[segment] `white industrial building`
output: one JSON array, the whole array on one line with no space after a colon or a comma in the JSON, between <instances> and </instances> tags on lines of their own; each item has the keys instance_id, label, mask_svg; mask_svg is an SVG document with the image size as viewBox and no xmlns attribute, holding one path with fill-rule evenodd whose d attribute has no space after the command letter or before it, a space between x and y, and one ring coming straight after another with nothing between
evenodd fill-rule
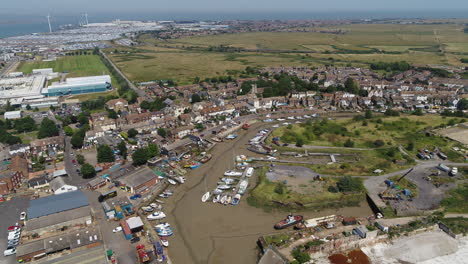
<instances>
[{"instance_id":1,"label":"white industrial building","mask_svg":"<svg viewBox=\"0 0 468 264\"><path fill-rule=\"evenodd\" d=\"M30 96L37 95L41 95L41 90L45 85L47 80L46 76L40 75L32 75L26 77L8 78L4 78L0 79L0 99L4 104L8 100Z\"/></svg>"},{"instance_id":2,"label":"white industrial building","mask_svg":"<svg viewBox=\"0 0 468 264\"><path fill-rule=\"evenodd\" d=\"M50 86L42 90L42 94L49 96L58 96L80 94L89 93L102 92L107 91L112 89L111 82L111 77L108 75L104 75L100 76L81 77L75 78L67 78L65 82L58 82L54 83Z\"/></svg>"},{"instance_id":3,"label":"white industrial building","mask_svg":"<svg viewBox=\"0 0 468 264\"><path fill-rule=\"evenodd\" d=\"M4 118L7 119L18 119L22 117L22 111L8 111L4 113Z\"/></svg>"}]
</instances>

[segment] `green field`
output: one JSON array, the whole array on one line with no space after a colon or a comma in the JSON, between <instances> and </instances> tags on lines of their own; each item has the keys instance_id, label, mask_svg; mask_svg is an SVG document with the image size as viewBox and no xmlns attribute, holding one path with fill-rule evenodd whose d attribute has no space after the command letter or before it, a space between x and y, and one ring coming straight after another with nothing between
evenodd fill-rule
<instances>
[{"instance_id":1,"label":"green field","mask_svg":"<svg viewBox=\"0 0 468 264\"><path fill-rule=\"evenodd\" d=\"M353 147L362 148L388 148L401 145L407 147L411 141L414 145L413 149L406 150L410 153L416 154L417 150L423 148L432 149L436 146L452 154L451 147L457 145L457 143L438 136L432 136L426 133L436 127L443 125L447 125L451 122L461 122L460 118L447 118L436 115L427 115L421 116L408 115L400 117L393 117L377 116L367 120L342 119L334 121L328 121L312 122L303 124L281 127L277 129L272 133L272 137L279 137L283 142L295 144L299 137L306 145L344 147L346 141L350 140L354 143Z\"/></svg>"},{"instance_id":2,"label":"green field","mask_svg":"<svg viewBox=\"0 0 468 264\"><path fill-rule=\"evenodd\" d=\"M56 61L45 61L24 62L19 66L18 70L27 73L31 73L33 69L48 68L53 68L55 72L68 72L67 77L79 77L95 75L109 74L108 70L97 55L81 55L79 56L66 56L58 58Z\"/></svg>"},{"instance_id":3,"label":"green field","mask_svg":"<svg viewBox=\"0 0 468 264\"><path fill-rule=\"evenodd\" d=\"M164 40L154 39L151 34L143 34L138 38L143 45L136 47L117 47L106 50L109 55L132 81L137 82L164 79L173 79L179 84L188 84L197 76L201 78L231 75L238 77L238 72L249 66L259 67L280 66L315 66L326 65L367 67L370 63L379 61L390 62L405 61L417 65L439 64L461 66L460 58L468 57L468 34L464 34L460 21L452 24L414 25L369 24L338 25L325 28L316 27L311 30L344 30L346 34L339 34L312 32L257 32L188 37L179 39ZM257 50L254 52L223 52L211 48L221 46ZM109 54L116 49L126 52L115 54Z\"/></svg>"}]
</instances>

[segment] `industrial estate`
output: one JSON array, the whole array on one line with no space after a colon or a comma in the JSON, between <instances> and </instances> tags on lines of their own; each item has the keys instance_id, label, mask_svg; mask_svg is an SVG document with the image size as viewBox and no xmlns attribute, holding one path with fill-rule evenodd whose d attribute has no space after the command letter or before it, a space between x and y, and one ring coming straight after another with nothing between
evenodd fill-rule
<instances>
[{"instance_id":1,"label":"industrial estate","mask_svg":"<svg viewBox=\"0 0 468 264\"><path fill-rule=\"evenodd\" d=\"M437 21L418 19L365 20L229 21L115 21L108 23L89 23L87 14L81 25L70 25L53 32L49 22L49 32L0 39L0 211L0 245L4 250L1 263L254 263L269 264L292 263L465 263L468 256L468 77L468 21L454 19Z\"/></svg>"}]
</instances>

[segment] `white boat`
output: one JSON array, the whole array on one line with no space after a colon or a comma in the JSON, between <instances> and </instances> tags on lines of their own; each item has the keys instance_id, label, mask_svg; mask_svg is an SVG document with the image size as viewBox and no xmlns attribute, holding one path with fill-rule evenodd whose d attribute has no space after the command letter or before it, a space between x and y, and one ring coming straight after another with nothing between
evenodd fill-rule
<instances>
[{"instance_id":1,"label":"white boat","mask_svg":"<svg viewBox=\"0 0 468 264\"><path fill-rule=\"evenodd\" d=\"M215 190L214 189L212 193L215 195L217 195L223 193L223 190L221 190L217 188Z\"/></svg>"},{"instance_id":2,"label":"white boat","mask_svg":"<svg viewBox=\"0 0 468 264\"><path fill-rule=\"evenodd\" d=\"M239 185L239 188L238 193L242 195L243 194L244 194L248 186L248 181L246 180L242 180Z\"/></svg>"},{"instance_id":3,"label":"white boat","mask_svg":"<svg viewBox=\"0 0 468 264\"><path fill-rule=\"evenodd\" d=\"M173 185L176 185L178 183L172 179L168 179L168 182Z\"/></svg>"},{"instance_id":4,"label":"white boat","mask_svg":"<svg viewBox=\"0 0 468 264\"><path fill-rule=\"evenodd\" d=\"M232 197L230 196L228 196L226 200L225 205L230 204L232 200Z\"/></svg>"},{"instance_id":5,"label":"white boat","mask_svg":"<svg viewBox=\"0 0 468 264\"><path fill-rule=\"evenodd\" d=\"M231 184L235 182L235 180L230 178L222 178L222 181L227 184Z\"/></svg>"},{"instance_id":6,"label":"white boat","mask_svg":"<svg viewBox=\"0 0 468 264\"><path fill-rule=\"evenodd\" d=\"M161 237L161 243L164 247L168 247L169 246L169 242L168 242L167 238L163 237Z\"/></svg>"},{"instance_id":7,"label":"white boat","mask_svg":"<svg viewBox=\"0 0 468 264\"><path fill-rule=\"evenodd\" d=\"M170 196L174 194L174 191L170 190L166 190L162 193L164 193Z\"/></svg>"},{"instance_id":8,"label":"white boat","mask_svg":"<svg viewBox=\"0 0 468 264\"><path fill-rule=\"evenodd\" d=\"M220 185L216 188L223 190L226 190L231 189L231 186L225 184L224 185Z\"/></svg>"},{"instance_id":9,"label":"white boat","mask_svg":"<svg viewBox=\"0 0 468 264\"><path fill-rule=\"evenodd\" d=\"M185 183L186 180L185 177L179 176L181 177L176 177L176 180L180 183L182 184Z\"/></svg>"},{"instance_id":10,"label":"white boat","mask_svg":"<svg viewBox=\"0 0 468 264\"><path fill-rule=\"evenodd\" d=\"M155 212L147 216L147 219L150 220L157 220L165 218L167 216L161 211L157 211L159 212Z\"/></svg>"},{"instance_id":11,"label":"white boat","mask_svg":"<svg viewBox=\"0 0 468 264\"><path fill-rule=\"evenodd\" d=\"M225 172L224 175L225 176L242 176L243 174L244 173L232 170L229 170Z\"/></svg>"},{"instance_id":12,"label":"white boat","mask_svg":"<svg viewBox=\"0 0 468 264\"><path fill-rule=\"evenodd\" d=\"M142 207L142 210L146 212L151 212L155 209L153 207L149 206L146 206Z\"/></svg>"},{"instance_id":13,"label":"white boat","mask_svg":"<svg viewBox=\"0 0 468 264\"><path fill-rule=\"evenodd\" d=\"M219 194L215 196L214 195L213 202L214 203L216 203L220 201L220 194Z\"/></svg>"},{"instance_id":14,"label":"white boat","mask_svg":"<svg viewBox=\"0 0 468 264\"><path fill-rule=\"evenodd\" d=\"M165 222L163 222L157 225L155 225L155 228L158 229L162 229L169 228L171 227L169 223Z\"/></svg>"},{"instance_id":15,"label":"white boat","mask_svg":"<svg viewBox=\"0 0 468 264\"><path fill-rule=\"evenodd\" d=\"M233 199L232 201L232 205L238 205L238 204L240 200L241 196L240 194L236 194Z\"/></svg>"},{"instance_id":16,"label":"white boat","mask_svg":"<svg viewBox=\"0 0 468 264\"><path fill-rule=\"evenodd\" d=\"M227 200L227 197L229 196L225 195L221 198L220 202L221 204L225 204Z\"/></svg>"},{"instance_id":17,"label":"white boat","mask_svg":"<svg viewBox=\"0 0 468 264\"><path fill-rule=\"evenodd\" d=\"M210 192L206 192L202 197L202 199L201 197L202 202L206 202L210 197L211 193L210 195Z\"/></svg>"}]
</instances>

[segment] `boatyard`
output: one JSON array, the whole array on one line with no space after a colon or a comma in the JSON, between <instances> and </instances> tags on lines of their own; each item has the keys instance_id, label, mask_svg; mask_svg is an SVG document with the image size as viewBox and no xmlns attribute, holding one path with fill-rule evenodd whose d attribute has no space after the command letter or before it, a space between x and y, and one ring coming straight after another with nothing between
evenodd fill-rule
<instances>
[{"instance_id":1,"label":"boatyard","mask_svg":"<svg viewBox=\"0 0 468 264\"><path fill-rule=\"evenodd\" d=\"M186 175L187 182L176 189L173 197L166 200L164 205L166 216L165 221L171 223L175 234L171 239L171 245L169 249L169 254L175 263L254 263L257 259L258 252L254 242L260 235L275 232L273 226L288 214L284 212L267 212L259 208L250 207L246 202L241 202L236 206L213 206L212 201L201 202L201 198L208 191L216 186L226 171L233 169L233 162L236 156L247 153L248 141L256 135L258 130L269 127L268 124L260 123L252 125L248 131L238 131L238 138L217 144L212 150L213 159L205 165ZM323 210L319 212L308 211L295 213L301 214L307 219L332 214L360 217L372 216L372 210L364 203L360 206ZM257 180L258 176L255 172L249 181L254 184ZM254 187L250 185L247 192Z\"/></svg>"}]
</instances>

